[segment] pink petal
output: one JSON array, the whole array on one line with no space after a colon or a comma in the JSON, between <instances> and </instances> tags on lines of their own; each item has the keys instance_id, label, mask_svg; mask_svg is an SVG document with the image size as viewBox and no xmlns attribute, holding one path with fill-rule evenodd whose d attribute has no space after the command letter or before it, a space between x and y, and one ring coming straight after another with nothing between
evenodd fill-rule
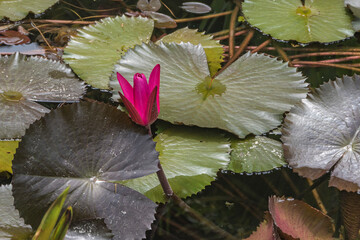
<instances>
[{"instance_id":1,"label":"pink petal","mask_svg":"<svg viewBox=\"0 0 360 240\"><path fill-rule=\"evenodd\" d=\"M139 114L136 109L133 105L124 95L119 92L121 98L132 120L136 123L143 126L147 126L147 123L144 123L143 120Z\"/></svg>"},{"instance_id":2,"label":"pink petal","mask_svg":"<svg viewBox=\"0 0 360 240\"><path fill-rule=\"evenodd\" d=\"M145 123L147 120L147 108L148 100L150 93L148 84L145 76L146 75L138 73L134 75L134 105L137 110L137 111Z\"/></svg>"},{"instance_id":3,"label":"pink petal","mask_svg":"<svg viewBox=\"0 0 360 240\"><path fill-rule=\"evenodd\" d=\"M157 109L156 101L157 91L157 86L155 86L155 87L150 94L147 107L147 120L148 124L152 124L157 118L159 113Z\"/></svg>"},{"instance_id":4,"label":"pink petal","mask_svg":"<svg viewBox=\"0 0 360 240\"><path fill-rule=\"evenodd\" d=\"M134 102L133 92L133 88L125 78L119 73L117 73L117 78L123 92L125 97L133 104Z\"/></svg>"},{"instance_id":5,"label":"pink petal","mask_svg":"<svg viewBox=\"0 0 360 240\"><path fill-rule=\"evenodd\" d=\"M160 112L160 103L159 99L160 85L160 66L158 63L153 69L150 75L149 80L149 85L150 91L154 91L153 90L155 87L156 86L158 90L157 93L156 97L157 107L158 112Z\"/></svg>"}]
</instances>

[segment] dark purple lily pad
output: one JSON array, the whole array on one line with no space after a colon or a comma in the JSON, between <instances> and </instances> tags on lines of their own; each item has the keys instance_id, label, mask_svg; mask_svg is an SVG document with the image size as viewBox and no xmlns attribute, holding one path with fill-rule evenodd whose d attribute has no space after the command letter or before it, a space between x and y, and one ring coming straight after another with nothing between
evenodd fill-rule
<instances>
[{"instance_id":1,"label":"dark purple lily pad","mask_svg":"<svg viewBox=\"0 0 360 240\"><path fill-rule=\"evenodd\" d=\"M114 239L140 239L145 237L145 231L149 229L154 217L156 205L143 195L122 185L113 183L113 181L125 180L144 176L157 171L158 154L155 150L155 144L147 133L146 129L133 123L126 115L115 108L105 104L97 103L79 103L65 106L50 113L30 126L22 140L13 161L13 193L15 200L15 206L19 211L24 220L34 228L40 223L41 217L52 202L69 185L70 189L64 206L72 205L74 212L74 222L86 219L102 219L114 235Z\"/></svg>"}]
</instances>

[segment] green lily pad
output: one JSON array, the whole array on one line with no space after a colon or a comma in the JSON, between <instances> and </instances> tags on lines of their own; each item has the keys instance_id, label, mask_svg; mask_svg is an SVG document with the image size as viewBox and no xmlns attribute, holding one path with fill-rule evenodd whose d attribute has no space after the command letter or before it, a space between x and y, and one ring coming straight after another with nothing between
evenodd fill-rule
<instances>
[{"instance_id":1,"label":"green lily pad","mask_svg":"<svg viewBox=\"0 0 360 240\"><path fill-rule=\"evenodd\" d=\"M354 75L353 77L345 76L324 84L300 103L295 106L286 117L284 123L282 140L284 144L284 150L285 158L291 167L302 176L315 179L331 170L330 186L335 186L341 190L354 191L360 190L360 167L358 159L360 158L360 75Z\"/></svg>"},{"instance_id":2,"label":"green lily pad","mask_svg":"<svg viewBox=\"0 0 360 240\"><path fill-rule=\"evenodd\" d=\"M109 89L109 79L114 65L127 50L143 42L148 42L152 34L154 26L154 21L150 19L141 17L134 17L118 16L114 18L105 18L93 25L87 26L78 31L78 35L72 38L65 49L63 58L71 67L76 74L86 82L96 88Z\"/></svg>"},{"instance_id":3,"label":"green lily pad","mask_svg":"<svg viewBox=\"0 0 360 240\"><path fill-rule=\"evenodd\" d=\"M3 17L8 17L10 20L15 21L21 20L27 16L29 12L34 12L32 13L37 14L41 13L59 1L57 0L35 0L31 1L25 0L12 0L8 1L4 0L6 1L0 1L0 19L5 18Z\"/></svg>"},{"instance_id":4,"label":"green lily pad","mask_svg":"<svg viewBox=\"0 0 360 240\"><path fill-rule=\"evenodd\" d=\"M33 232L31 226L25 224L23 219L19 216L19 212L15 209L14 204L14 199L12 195L12 185L4 185L0 187L0 239L5 240L10 240L14 239L25 240L30 238Z\"/></svg>"},{"instance_id":5,"label":"green lily pad","mask_svg":"<svg viewBox=\"0 0 360 240\"><path fill-rule=\"evenodd\" d=\"M6 171L12 174L12 161L17 148L19 143L19 141L0 141L0 172L2 172Z\"/></svg>"},{"instance_id":6,"label":"green lily pad","mask_svg":"<svg viewBox=\"0 0 360 240\"><path fill-rule=\"evenodd\" d=\"M228 141L219 131L215 130L181 126L182 127L172 127L165 130L155 137L156 145L156 150L160 153L159 158L165 173L173 190L179 197L184 198L197 193L203 189L215 179L217 171L221 168L225 168L229 161L230 145ZM155 202L165 202L166 198L161 187L156 174L152 174L144 177L130 180L121 183L144 194Z\"/></svg>"},{"instance_id":7,"label":"green lily pad","mask_svg":"<svg viewBox=\"0 0 360 240\"><path fill-rule=\"evenodd\" d=\"M233 171L237 173L247 172L248 173L269 171L275 168L280 167L286 164L284 160L283 151L281 142L266 137L260 136L250 137L252 138L242 139L235 139L231 141L231 146L232 150L231 155L231 160L228 169Z\"/></svg>"},{"instance_id":8,"label":"green lily pad","mask_svg":"<svg viewBox=\"0 0 360 240\"><path fill-rule=\"evenodd\" d=\"M65 64L39 57L27 57L19 53L15 53L9 57L5 56L0 57L0 91L0 139L4 139L21 138L24 134L27 127L33 122L48 113L50 110L33 101L48 102L72 102L77 101L81 98L85 91L85 87L83 83L78 80L72 72Z\"/></svg>"},{"instance_id":9,"label":"green lily pad","mask_svg":"<svg viewBox=\"0 0 360 240\"><path fill-rule=\"evenodd\" d=\"M154 219L156 204L138 192L114 182L144 176L156 172L158 168L158 154L155 149L155 144L145 128L133 123L126 114L109 105L101 103L92 103L84 102L64 106L51 112L30 126L22 140L13 161L13 169L14 173L12 181L15 207L19 210L20 216L36 230L43 216L51 204L66 187L71 186L64 206L73 206L73 223L88 220L104 219L107 228L111 230L115 239L140 239L145 237L145 231L149 229Z\"/></svg>"},{"instance_id":10,"label":"green lily pad","mask_svg":"<svg viewBox=\"0 0 360 240\"><path fill-rule=\"evenodd\" d=\"M196 125L202 127L218 128L226 130L235 134L242 138L251 133L258 135L266 132L280 125L283 113L288 110L301 99L306 97L307 89L304 77L293 68L287 66L287 64L261 54L246 54L241 57L213 80L211 79L205 52L201 45L193 45L189 43L171 44L160 43L159 45L151 44L138 46L128 51L115 67L111 83L113 90L113 98L118 100L118 92L120 88L115 73L119 72L127 79L131 81L135 73L140 72L148 76L156 64L161 64L160 97L161 110L158 118L175 123L182 123L188 125Z\"/></svg>"},{"instance_id":11,"label":"green lily pad","mask_svg":"<svg viewBox=\"0 0 360 240\"><path fill-rule=\"evenodd\" d=\"M306 43L315 41L322 42L329 42L338 41L354 35L351 23L351 18L346 11L344 4L344 0L305 0L304 6L301 0L245 0L242 6L245 18L251 25L256 27L265 33L277 39L284 40L295 40L302 43Z\"/></svg>"},{"instance_id":12,"label":"green lily pad","mask_svg":"<svg viewBox=\"0 0 360 240\"><path fill-rule=\"evenodd\" d=\"M161 42L165 43L169 43L173 42L175 43L188 42L194 45L201 44L204 49L206 54L210 72L212 77L221 67L221 63L223 62L223 56L224 50L222 46L218 41L212 39L214 38L210 35L205 35L204 32L199 32L195 29L190 29L186 27L178 30L160 39Z\"/></svg>"}]
</instances>

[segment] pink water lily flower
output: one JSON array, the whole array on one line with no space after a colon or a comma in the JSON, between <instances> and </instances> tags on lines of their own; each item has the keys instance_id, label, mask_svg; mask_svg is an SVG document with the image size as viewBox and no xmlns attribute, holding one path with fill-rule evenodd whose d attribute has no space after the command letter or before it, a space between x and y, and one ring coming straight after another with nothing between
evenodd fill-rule
<instances>
[{"instance_id":1,"label":"pink water lily flower","mask_svg":"<svg viewBox=\"0 0 360 240\"><path fill-rule=\"evenodd\" d=\"M147 80L144 74L136 73L134 76L134 83L132 87L126 79L119 73L117 73L117 78L121 87L123 94L120 91L119 93L124 104L127 109L132 120L136 123L143 126L148 126L154 122L157 118L160 111L159 95L160 79L160 66L158 63L153 69L150 75L149 79L149 83L147 83Z\"/></svg>"}]
</instances>

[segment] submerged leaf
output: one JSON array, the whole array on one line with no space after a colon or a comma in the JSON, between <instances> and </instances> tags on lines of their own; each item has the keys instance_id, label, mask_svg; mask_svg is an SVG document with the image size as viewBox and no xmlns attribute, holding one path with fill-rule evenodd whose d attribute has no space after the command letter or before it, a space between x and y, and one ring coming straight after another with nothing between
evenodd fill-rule
<instances>
[{"instance_id":1,"label":"submerged leaf","mask_svg":"<svg viewBox=\"0 0 360 240\"><path fill-rule=\"evenodd\" d=\"M0 172L2 172L6 171L12 174L12 161L17 148L19 143L20 142L16 140L14 141L0 141Z\"/></svg>"},{"instance_id":2,"label":"submerged leaf","mask_svg":"<svg viewBox=\"0 0 360 240\"><path fill-rule=\"evenodd\" d=\"M161 8L161 4L160 0L138 0L137 4L137 8L138 8L142 11L152 11L156 12L157 11Z\"/></svg>"},{"instance_id":3,"label":"submerged leaf","mask_svg":"<svg viewBox=\"0 0 360 240\"><path fill-rule=\"evenodd\" d=\"M250 137L252 138L242 139L236 139L232 140L231 146L232 150L231 155L231 160L228 169L233 171L237 173L247 172L248 173L268 171L286 164L284 160L282 146L280 142L266 137L260 136Z\"/></svg>"},{"instance_id":4,"label":"submerged leaf","mask_svg":"<svg viewBox=\"0 0 360 240\"><path fill-rule=\"evenodd\" d=\"M273 220L269 212L266 212L265 214L265 218L264 220L252 234L247 238L244 240L279 240L281 239L275 236L277 236L276 229L274 226Z\"/></svg>"},{"instance_id":5,"label":"submerged leaf","mask_svg":"<svg viewBox=\"0 0 360 240\"><path fill-rule=\"evenodd\" d=\"M32 101L46 101L50 102L77 101L81 98L85 91L85 86L74 75L66 65L59 62L37 57L27 57L24 55L17 53L8 57L6 56L0 57L0 139L15 138L19 138L25 133L25 129L34 121L50 111L41 105Z\"/></svg>"},{"instance_id":6,"label":"submerged leaf","mask_svg":"<svg viewBox=\"0 0 360 240\"><path fill-rule=\"evenodd\" d=\"M201 45L193 45L189 43L171 44L160 43L159 45L149 44L144 44L128 51L115 67L115 72L120 72L126 79L131 79L134 73L140 72L146 75L150 73L154 65L160 64L162 68L161 76L160 95L161 110L159 118L174 123L182 123L188 125L196 125L202 127L220 128L231 132L242 138L250 133L259 134L266 132L280 125L283 113L289 110L293 105L306 96L307 88L301 73L297 73L295 68L290 68L287 64L263 55L249 53L242 56L213 80L211 79L205 52ZM114 73L110 84L114 89L114 99L119 99L116 93L120 88Z\"/></svg>"},{"instance_id":7,"label":"submerged leaf","mask_svg":"<svg viewBox=\"0 0 360 240\"><path fill-rule=\"evenodd\" d=\"M352 77L346 76L324 84L295 107L290 112L286 117L283 132L282 140L284 144L284 149L285 157L291 167L302 176L315 179L331 170L330 186L335 186L341 190L356 191L360 189L360 166L358 162L360 158L360 78L357 74Z\"/></svg>"},{"instance_id":8,"label":"submerged leaf","mask_svg":"<svg viewBox=\"0 0 360 240\"><path fill-rule=\"evenodd\" d=\"M11 0L9 1L0 1L0 19L7 17L12 21L17 21L22 19L27 16L29 12L34 12L32 13L38 14L44 11L48 8L55 4L59 0L31 0L33 1L25 0Z\"/></svg>"},{"instance_id":9,"label":"submerged leaf","mask_svg":"<svg viewBox=\"0 0 360 240\"><path fill-rule=\"evenodd\" d=\"M212 76L221 68L221 64L223 61L223 56L224 50L222 46L218 41L212 39L214 38L210 35L205 35L204 32L199 32L195 29L190 29L186 27L178 30L160 39L161 42L166 43L172 43L170 42L179 43L184 42L184 43L188 42L194 45L201 44L205 51L208 63L211 76Z\"/></svg>"},{"instance_id":10,"label":"submerged leaf","mask_svg":"<svg viewBox=\"0 0 360 240\"><path fill-rule=\"evenodd\" d=\"M184 2L182 6L179 7L181 8L188 12L192 13L203 14L207 13L211 11L211 7L203 3L199 2Z\"/></svg>"},{"instance_id":11,"label":"submerged leaf","mask_svg":"<svg viewBox=\"0 0 360 240\"><path fill-rule=\"evenodd\" d=\"M53 111L31 125L19 146L13 162L13 192L16 206L24 220L35 228L39 225L42 216L53 201L66 187L70 186L69 195L64 205L73 207L74 222L89 219L104 219L106 225L112 232L115 239L139 239L145 237L145 231L149 229L153 220L156 206L153 202L134 190L112 182L144 176L157 171L158 154L155 150L155 144L147 133L146 129L133 123L126 115L115 108L105 104L95 103L79 103L62 107Z\"/></svg>"},{"instance_id":12,"label":"submerged leaf","mask_svg":"<svg viewBox=\"0 0 360 240\"><path fill-rule=\"evenodd\" d=\"M156 149L160 154L159 158L165 173L174 192L180 197L184 198L195 194L203 189L213 181L219 168L225 168L229 161L229 157L230 145L228 141L219 131L202 129L191 127L183 127L172 127L165 130L156 136L154 140L157 142ZM166 198L161 187L156 174L123 182L123 184L136 190L144 194L156 202L165 202Z\"/></svg>"},{"instance_id":13,"label":"submerged leaf","mask_svg":"<svg viewBox=\"0 0 360 240\"><path fill-rule=\"evenodd\" d=\"M354 32L351 25L351 19L344 7L344 0L304 0L305 4L303 5L301 0L245 0L242 6L245 19L252 25L258 28L265 33L277 39L284 40L295 40L302 43L306 43L315 41L324 42L329 42L338 41L353 36Z\"/></svg>"},{"instance_id":14,"label":"submerged leaf","mask_svg":"<svg viewBox=\"0 0 360 240\"><path fill-rule=\"evenodd\" d=\"M24 219L20 218L18 210L15 209L14 204L14 199L11 192L12 185L4 185L0 187L0 239L4 240L21 239L28 239L32 234L32 228L24 223Z\"/></svg>"},{"instance_id":15,"label":"submerged leaf","mask_svg":"<svg viewBox=\"0 0 360 240\"><path fill-rule=\"evenodd\" d=\"M332 239L333 230L332 229L331 218L325 215L321 212L302 201L291 199L287 199L273 196L269 198L269 210L275 224L282 232L286 234L291 236L296 239L319 240L328 240Z\"/></svg>"},{"instance_id":16,"label":"submerged leaf","mask_svg":"<svg viewBox=\"0 0 360 240\"><path fill-rule=\"evenodd\" d=\"M93 25L87 26L78 31L78 35L72 38L68 45L64 50L64 61L69 64L76 74L86 82L96 88L108 89L109 79L113 66L116 62L128 49L133 47L137 44L144 42L148 42L151 36L154 26L154 21L150 19L141 17L131 18L124 16L120 17L118 16L114 18L105 18Z\"/></svg>"}]
</instances>

